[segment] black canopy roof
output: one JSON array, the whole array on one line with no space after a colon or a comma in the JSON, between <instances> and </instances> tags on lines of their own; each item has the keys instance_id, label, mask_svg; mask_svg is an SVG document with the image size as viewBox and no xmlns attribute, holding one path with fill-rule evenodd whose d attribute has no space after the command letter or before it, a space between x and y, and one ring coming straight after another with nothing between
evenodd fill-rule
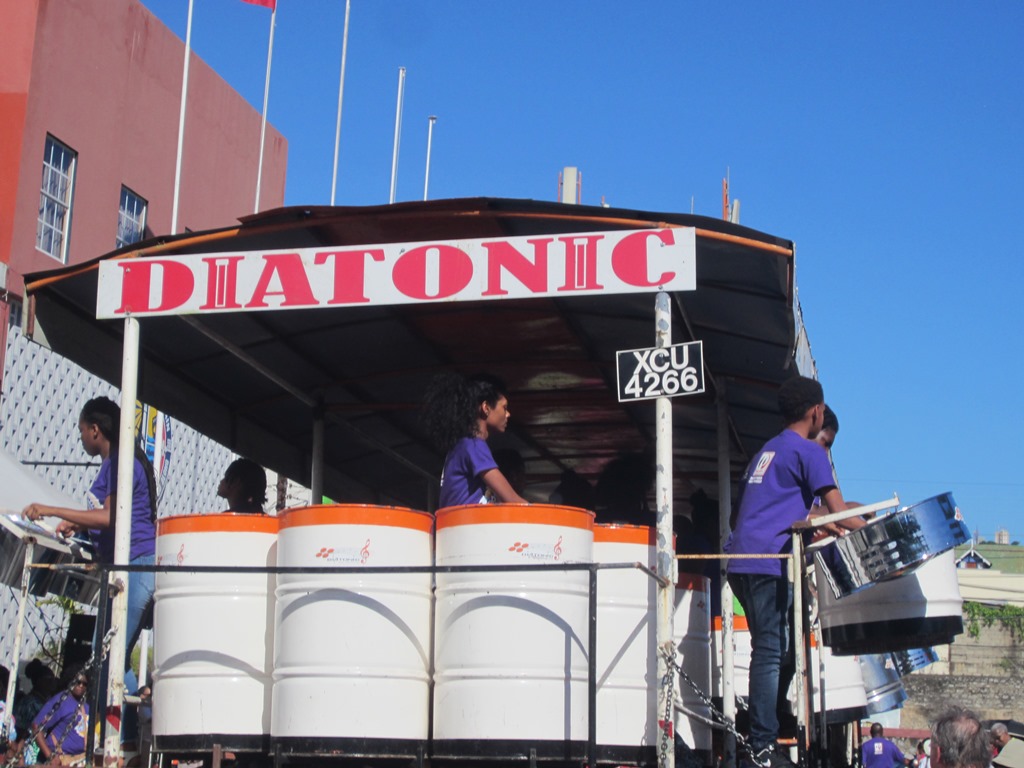
<instances>
[{"instance_id":1,"label":"black canopy roof","mask_svg":"<svg viewBox=\"0 0 1024 768\"><path fill-rule=\"evenodd\" d=\"M439 371L491 372L509 383L512 417L508 432L493 441L523 454L529 483L553 484L567 467L591 479L615 456L654 446L654 403L618 404L615 383L615 351L654 346L654 294L645 294L180 316L145 317L141 321L139 397L236 451L300 482L309 483L314 414L319 408L326 415L324 492L336 500L429 508L443 459L419 425L419 399L429 379ZM673 399L676 501L701 488L716 497L718 452L716 394L723 390L728 406L728 441L734 481L752 453L781 427L774 400L778 383L796 374L793 243L760 232L708 217L481 197L367 207L287 207L247 217L237 227L154 239L74 267L29 276L30 333L103 379L120 384L123 322L95 319L98 263L105 259L161 255L425 241L680 226L697 228L697 291L672 293L673 342L703 340L707 393Z\"/></svg>"}]
</instances>

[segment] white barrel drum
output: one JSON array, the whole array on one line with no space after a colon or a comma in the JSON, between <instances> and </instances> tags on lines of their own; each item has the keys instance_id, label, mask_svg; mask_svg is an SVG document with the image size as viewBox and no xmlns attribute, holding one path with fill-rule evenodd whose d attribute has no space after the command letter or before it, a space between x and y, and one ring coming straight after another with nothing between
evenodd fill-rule
<instances>
[{"instance_id":1,"label":"white barrel drum","mask_svg":"<svg viewBox=\"0 0 1024 768\"><path fill-rule=\"evenodd\" d=\"M271 735L275 749L284 754L302 755L330 753L351 756L413 756L427 744L429 720L431 581L430 572L382 573L369 570L375 567L431 566L433 517L427 513L394 507L355 505L324 505L290 510L282 514L277 563L282 567L349 567L354 572L280 574L277 587L276 638Z\"/></svg>"},{"instance_id":2,"label":"white barrel drum","mask_svg":"<svg viewBox=\"0 0 1024 768\"><path fill-rule=\"evenodd\" d=\"M446 572L439 570L436 577L435 657L432 755L436 757L528 758L532 750L540 758L579 759L587 742L589 573L556 569L556 565L591 562L593 545L593 513L581 509L539 504L524 505L496 504L444 508L437 512L436 566L511 566L537 564L552 566L543 572L523 571Z\"/></svg>"},{"instance_id":3,"label":"white barrel drum","mask_svg":"<svg viewBox=\"0 0 1024 768\"><path fill-rule=\"evenodd\" d=\"M681 574L675 589L675 609L673 623L673 638L676 651L676 660L683 672L700 689L701 695L681 676L676 681L675 729L680 738L698 754L704 764L711 764L712 737L709 722L711 718L710 706L704 701L711 697L711 646L710 581L706 576Z\"/></svg>"},{"instance_id":4,"label":"white barrel drum","mask_svg":"<svg viewBox=\"0 0 1024 768\"><path fill-rule=\"evenodd\" d=\"M838 655L881 653L946 644L963 631L962 606L953 551L948 551L935 557L908 574L877 583L845 597L837 598L819 573L819 612L824 643Z\"/></svg>"},{"instance_id":5,"label":"white barrel drum","mask_svg":"<svg viewBox=\"0 0 1024 768\"><path fill-rule=\"evenodd\" d=\"M153 734L156 751L182 753L208 751L218 744L229 751L265 751L269 746L272 682L274 575L265 573L187 573L165 572L156 574L154 629ZM275 567L278 518L257 514L221 513L170 517L157 521L156 564L190 566Z\"/></svg>"},{"instance_id":6,"label":"white barrel drum","mask_svg":"<svg viewBox=\"0 0 1024 768\"><path fill-rule=\"evenodd\" d=\"M811 681L814 713L820 714L822 707L822 682L824 682L824 705L826 714L825 721L827 725L855 722L867 717L867 698L860 665L857 658L852 656L835 656L827 646L818 646L816 633L811 633L810 644ZM790 699L795 711L795 694L798 686L792 685Z\"/></svg>"},{"instance_id":7,"label":"white barrel drum","mask_svg":"<svg viewBox=\"0 0 1024 768\"><path fill-rule=\"evenodd\" d=\"M600 760L636 764L655 762L657 732L657 674L655 601L657 588L654 579L639 569L600 569L597 578L597 734L598 756ZM646 526L599 524L594 527L594 563L640 563L654 570L655 566L654 529Z\"/></svg>"}]
</instances>

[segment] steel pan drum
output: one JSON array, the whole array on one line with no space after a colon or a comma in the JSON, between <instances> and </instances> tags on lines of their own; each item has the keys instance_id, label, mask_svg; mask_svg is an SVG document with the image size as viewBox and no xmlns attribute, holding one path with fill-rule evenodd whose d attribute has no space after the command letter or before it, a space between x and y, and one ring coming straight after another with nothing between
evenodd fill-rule
<instances>
[{"instance_id":1,"label":"steel pan drum","mask_svg":"<svg viewBox=\"0 0 1024 768\"><path fill-rule=\"evenodd\" d=\"M963 630L962 603L954 558L954 552L950 550L932 559L904 576L880 582L872 587L839 599L827 588L818 588L819 614L824 642L838 655L884 653L950 643ZM817 568L817 584L822 585L821 569Z\"/></svg>"},{"instance_id":2,"label":"steel pan drum","mask_svg":"<svg viewBox=\"0 0 1024 768\"><path fill-rule=\"evenodd\" d=\"M816 553L815 558L824 579L819 578L819 587L830 588L838 599L878 582L902 576L934 557L968 541L970 534L950 493L944 493L872 521L862 528L837 539Z\"/></svg>"},{"instance_id":3,"label":"steel pan drum","mask_svg":"<svg viewBox=\"0 0 1024 768\"><path fill-rule=\"evenodd\" d=\"M867 702L867 715L874 715L902 707L907 698L906 692L900 680L900 676L891 654L866 654L859 657Z\"/></svg>"},{"instance_id":4,"label":"steel pan drum","mask_svg":"<svg viewBox=\"0 0 1024 768\"><path fill-rule=\"evenodd\" d=\"M924 668L939 660L938 654L934 648L926 647L893 652L892 656L898 672L901 677Z\"/></svg>"}]
</instances>

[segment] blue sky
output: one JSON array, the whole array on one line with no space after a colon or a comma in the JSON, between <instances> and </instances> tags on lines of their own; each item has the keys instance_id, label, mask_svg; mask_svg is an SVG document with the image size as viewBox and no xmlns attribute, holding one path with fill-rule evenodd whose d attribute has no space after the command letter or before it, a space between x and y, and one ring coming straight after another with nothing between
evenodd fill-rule
<instances>
[{"instance_id":1,"label":"blue sky","mask_svg":"<svg viewBox=\"0 0 1024 768\"><path fill-rule=\"evenodd\" d=\"M352 0L337 202L350 206L388 201L399 66L407 67L397 200L422 199L429 114L437 115L431 160L430 197L495 196L554 200L562 166L581 168L583 203L720 216L722 179L728 172L743 224L796 241L799 295L827 399L839 415L842 428L833 454L845 496L870 503L897 492L906 504L951 490L971 527L990 540L1000 526L1024 543L1016 436L1024 422L1021 400L1024 262L1014 224L1024 207L1024 102L1019 95L1024 76L1024 4L1011 2L699 3L665 0L629 4L594 0L526 0L517 3L393 0ZM345 0L279 0L268 117L290 142L286 204L327 204L329 200ZM270 11L238 0L197 0L192 48L258 109L262 105ZM185 37L186 0L142 0L173 30Z\"/></svg>"}]
</instances>

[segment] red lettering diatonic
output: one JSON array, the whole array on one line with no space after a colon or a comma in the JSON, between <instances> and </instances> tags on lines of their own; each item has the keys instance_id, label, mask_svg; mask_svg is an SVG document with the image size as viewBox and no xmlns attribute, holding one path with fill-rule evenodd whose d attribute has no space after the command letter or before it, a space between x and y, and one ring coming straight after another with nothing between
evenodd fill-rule
<instances>
[{"instance_id":1,"label":"red lettering diatonic","mask_svg":"<svg viewBox=\"0 0 1024 768\"><path fill-rule=\"evenodd\" d=\"M393 283L396 289L409 298L424 300L448 298L457 294L470 283L473 273L473 262L467 253L453 246L445 245L424 245L410 250L399 257L395 263L392 274ZM437 280L438 288L435 296L427 293L428 256L432 251L437 253Z\"/></svg>"},{"instance_id":2,"label":"red lettering diatonic","mask_svg":"<svg viewBox=\"0 0 1024 768\"><path fill-rule=\"evenodd\" d=\"M327 303L331 305L365 303L369 301L365 294L365 268L367 256L374 261L385 261L384 249L358 249L360 250L322 252L315 254L314 264L321 265L333 260L333 296Z\"/></svg>"},{"instance_id":3,"label":"red lettering diatonic","mask_svg":"<svg viewBox=\"0 0 1024 768\"><path fill-rule=\"evenodd\" d=\"M135 259L118 262L123 271L121 283L121 305L115 312L119 314L162 312L177 308L183 304L191 297L194 287L194 277L190 268L183 263L156 259ZM157 275L161 278L159 299L154 307L150 305L153 280Z\"/></svg>"},{"instance_id":4,"label":"red lettering diatonic","mask_svg":"<svg viewBox=\"0 0 1024 768\"><path fill-rule=\"evenodd\" d=\"M649 280L649 238L657 238L666 246L675 244L675 238L671 229L664 229L655 231L639 231L626 236L614 247L611 259L612 268L617 277L625 283L639 287L653 287L665 284L675 278L676 272L666 271L653 280Z\"/></svg>"},{"instance_id":5,"label":"red lettering diatonic","mask_svg":"<svg viewBox=\"0 0 1024 768\"><path fill-rule=\"evenodd\" d=\"M482 296L506 295L510 292L502 287L502 269L532 293L543 293L547 291L548 265L547 245L552 242L554 238L539 238L526 241L534 247L532 260L505 241L486 242L481 244L487 252L487 287Z\"/></svg>"},{"instance_id":6,"label":"red lettering diatonic","mask_svg":"<svg viewBox=\"0 0 1024 768\"><path fill-rule=\"evenodd\" d=\"M604 286L597 282L597 245L600 240L604 239L604 235L561 237L557 239L565 245L565 281L558 291L599 290Z\"/></svg>"},{"instance_id":7,"label":"red lettering diatonic","mask_svg":"<svg viewBox=\"0 0 1024 768\"><path fill-rule=\"evenodd\" d=\"M251 299L245 306L249 308L267 307L266 298L270 296L279 296L283 297L280 307L297 306L312 306L317 303L310 286L300 255L297 253L263 254L265 264ZM282 290L276 291L269 290L270 283L276 274L279 278Z\"/></svg>"}]
</instances>

